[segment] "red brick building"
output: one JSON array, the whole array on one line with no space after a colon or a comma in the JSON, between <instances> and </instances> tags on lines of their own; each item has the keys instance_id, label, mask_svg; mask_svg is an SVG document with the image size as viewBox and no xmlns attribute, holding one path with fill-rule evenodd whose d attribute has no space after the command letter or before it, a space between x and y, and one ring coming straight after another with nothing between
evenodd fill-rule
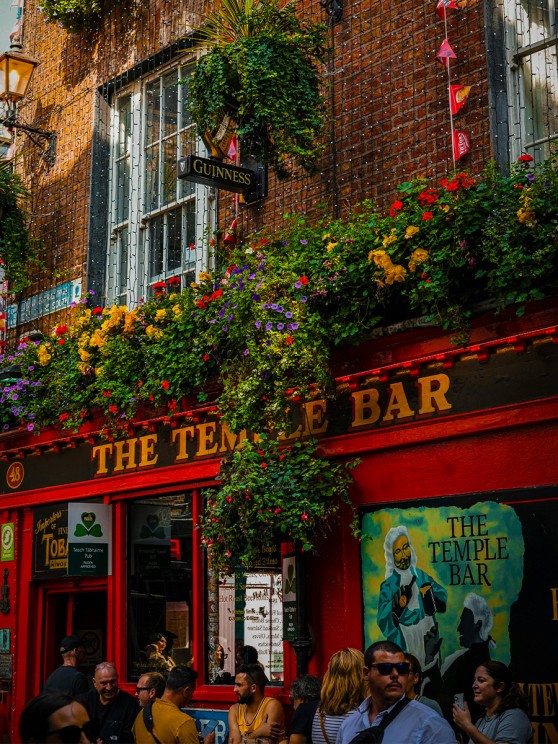
<instances>
[{"instance_id":1,"label":"red brick building","mask_svg":"<svg viewBox=\"0 0 558 744\"><path fill-rule=\"evenodd\" d=\"M558 136L557 12L551 0L456 3L445 21L436 12L436 3L344 0L341 21L330 26L331 51L323 70L330 116L319 173L280 181L270 172L267 198L247 207L225 192L175 179L175 162L192 148L183 80L195 62L187 40L205 5L197 0L115 1L82 32L70 33L45 20L36 0L24 0L22 20L24 50L40 61L29 97L19 107L20 118L57 136L56 159L50 168L21 134L17 139L21 170L31 190L31 232L42 240L42 264L25 296L11 297L7 311L9 342L34 329L45 331L72 315L70 304L91 289L106 304L137 305L157 281L176 274L189 283L214 260L202 239L205 232L225 228L236 218L243 232L280 224L285 211L344 217L366 198L388 206L399 183L417 175L437 179L452 171L451 123L448 108L448 70L435 59L445 38L458 56L451 66L451 82L471 86L469 99L452 124L470 136L471 150L459 164L477 174L490 159L503 168L527 151L537 160L547 157ZM544 664L533 666L532 636L543 639L536 655L550 659L557 650L558 576L556 572L558 397L556 369L557 305L551 298L530 307L521 320L512 312L476 317L469 346L456 349L445 332L428 326L386 333L334 360L338 383L346 387L345 411L338 415L315 403L313 427L331 457L361 457L352 494L373 542L360 544L349 535L347 515L307 564L308 619L312 632L311 673L323 674L330 654L344 646L361 647L378 637L386 532L404 523L420 567L447 592L447 608L429 616L445 640L439 653L421 658L444 675L453 653L466 651L455 630L467 595L473 592L489 605L495 658L511 663L515 677L527 686L538 742L558 739L556 674ZM88 639L88 671L103 658L114 659L129 690L151 663L146 649L154 632L171 631L176 661L193 661L201 676L195 702L202 708L224 709L235 698L219 673L234 673L234 654L241 643L255 646L283 703L297 667L291 644L283 640L281 566L277 555L256 574L237 576L218 586L208 580L196 522L202 509L201 489L215 483L219 458L228 448L227 433L201 419L195 429L196 450L189 459L180 457L180 435L163 422L144 420L127 440L100 445L85 427L78 436L51 430L37 437L15 430L0 436L0 514L3 531L4 601L0 676L13 727L23 706L58 662L55 643L68 632L78 632ZM72 531L91 513L103 529L102 570L68 569ZM299 10L314 20L329 20L323 3L313 0Z\"/></svg>"}]
</instances>

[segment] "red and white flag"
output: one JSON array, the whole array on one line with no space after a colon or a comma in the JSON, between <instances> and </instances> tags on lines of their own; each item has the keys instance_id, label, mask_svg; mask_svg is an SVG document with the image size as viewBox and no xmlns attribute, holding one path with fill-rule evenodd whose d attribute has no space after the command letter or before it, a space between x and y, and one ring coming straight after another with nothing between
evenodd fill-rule
<instances>
[{"instance_id":1,"label":"red and white flag","mask_svg":"<svg viewBox=\"0 0 558 744\"><path fill-rule=\"evenodd\" d=\"M468 134L462 131L454 130L453 133L453 140L452 144L453 148L453 154L454 162L458 160L470 151L470 139Z\"/></svg>"},{"instance_id":2,"label":"red and white flag","mask_svg":"<svg viewBox=\"0 0 558 744\"><path fill-rule=\"evenodd\" d=\"M439 0L436 8L436 12L440 19L445 20L446 18L446 10L458 10L458 6L455 4L454 0Z\"/></svg>"},{"instance_id":3,"label":"red and white flag","mask_svg":"<svg viewBox=\"0 0 558 744\"><path fill-rule=\"evenodd\" d=\"M231 139L227 153L227 158L233 161L237 160L236 159L238 149L237 136L233 135Z\"/></svg>"},{"instance_id":4,"label":"red and white flag","mask_svg":"<svg viewBox=\"0 0 558 744\"><path fill-rule=\"evenodd\" d=\"M439 62L447 68L449 65L449 59L457 59L457 56L450 45L447 39L444 40L436 56Z\"/></svg>"},{"instance_id":5,"label":"red and white flag","mask_svg":"<svg viewBox=\"0 0 558 744\"><path fill-rule=\"evenodd\" d=\"M456 115L467 101L472 86L461 85L457 84L457 85L452 84L449 86L450 100L450 108L452 115Z\"/></svg>"}]
</instances>

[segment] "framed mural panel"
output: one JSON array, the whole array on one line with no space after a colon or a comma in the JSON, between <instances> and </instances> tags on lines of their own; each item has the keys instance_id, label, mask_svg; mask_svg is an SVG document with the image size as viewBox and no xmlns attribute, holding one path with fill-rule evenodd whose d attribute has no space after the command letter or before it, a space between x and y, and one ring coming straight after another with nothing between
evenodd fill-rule
<instances>
[{"instance_id":1,"label":"framed mural panel","mask_svg":"<svg viewBox=\"0 0 558 744\"><path fill-rule=\"evenodd\" d=\"M390 639L418 658L423 670L423 694L438 700L450 721L454 694L463 693L474 715L482 713L474 703L471 686L475 669L488 657L509 664L514 679L521 685L529 701L531 718L538 742L558 741L558 668L548 660L558 660L558 486L469 494L420 502L374 505L363 509L362 529L365 536L361 546L365 647L378 639Z\"/></svg>"}]
</instances>

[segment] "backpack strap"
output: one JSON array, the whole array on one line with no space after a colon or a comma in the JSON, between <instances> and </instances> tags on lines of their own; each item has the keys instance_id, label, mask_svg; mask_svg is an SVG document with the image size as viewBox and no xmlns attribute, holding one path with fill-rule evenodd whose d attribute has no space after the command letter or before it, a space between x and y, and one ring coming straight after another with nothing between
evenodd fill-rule
<instances>
[{"instance_id":1,"label":"backpack strap","mask_svg":"<svg viewBox=\"0 0 558 744\"><path fill-rule=\"evenodd\" d=\"M160 740L153 734L154 722L152 712L153 701L151 700L143 707L143 721L145 726L147 730L151 735L157 744L161 744Z\"/></svg>"}]
</instances>

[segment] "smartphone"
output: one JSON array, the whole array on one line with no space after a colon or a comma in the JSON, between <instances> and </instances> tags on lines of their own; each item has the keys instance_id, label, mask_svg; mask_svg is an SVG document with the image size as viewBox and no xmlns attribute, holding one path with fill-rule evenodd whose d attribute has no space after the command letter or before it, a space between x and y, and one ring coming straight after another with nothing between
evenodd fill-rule
<instances>
[{"instance_id":1,"label":"smartphone","mask_svg":"<svg viewBox=\"0 0 558 744\"><path fill-rule=\"evenodd\" d=\"M215 730L219 722L215 720L211 720L205 725L200 734L200 738L203 739L210 734Z\"/></svg>"},{"instance_id":2,"label":"smartphone","mask_svg":"<svg viewBox=\"0 0 558 744\"><path fill-rule=\"evenodd\" d=\"M455 704L462 709L464 709L464 694L462 693L458 693L454 695L454 704Z\"/></svg>"}]
</instances>

